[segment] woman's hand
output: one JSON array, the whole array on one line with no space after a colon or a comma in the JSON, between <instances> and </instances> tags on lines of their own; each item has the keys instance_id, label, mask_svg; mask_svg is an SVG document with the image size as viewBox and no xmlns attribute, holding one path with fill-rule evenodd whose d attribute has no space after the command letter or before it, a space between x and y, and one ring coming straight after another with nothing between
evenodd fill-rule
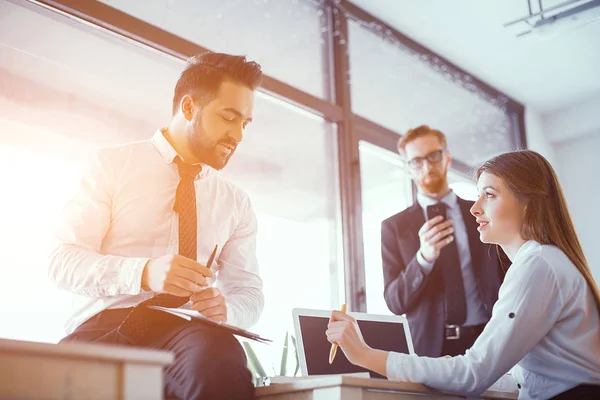
<instances>
[{"instance_id":1,"label":"woman's hand","mask_svg":"<svg viewBox=\"0 0 600 400\"><path fill-rule=\"evenodd\" d=\"M342 312L334 310L331 316L326 333L328 341L339 346L342 350L349 361L353 364L363 366L369 350L372 350L364 341L358 324L354 318Z\"/></svg>"}]
</instances>

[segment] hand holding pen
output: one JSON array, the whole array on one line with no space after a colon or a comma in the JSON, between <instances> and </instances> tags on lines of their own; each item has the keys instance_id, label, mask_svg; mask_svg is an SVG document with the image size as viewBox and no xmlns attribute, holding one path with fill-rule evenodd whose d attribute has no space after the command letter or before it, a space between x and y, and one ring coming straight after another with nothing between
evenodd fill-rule
<instances>
[{"instance_id":1,"label":"hand holding pen","mask_svg":"<svg viewBox=\"0 0 600 400\"><path fill-rule=\"evenodd\" d=\"M335 358L335 356L337 351L338 345L337 343L333 343L331 346L330 350L329 359L329 364L332 364ZM347 305L344 303L341 308L341 313L346 314L347 310Z\"/></svg>"},{"instance_id":2,"label":"hand holding pen","mask_svg":"<svg viewBox=\"0 0 600 400\"><path fill-rule=\"evenodd\" d=\"M206 264L206 268L208 268L211 272L211 276L207 278L207 282L208 286L213 286L216 281L217 275L216 277L216 273L218 270L218 263L215 263L215 258L218 248L218 244L216 244ZM217 268L214 269L212 268L213 264L217 264Z\"/></svg>"},{"instance_id":3,"label":"hand holding pen","mask_svg":"<svg viewBox=\"0 0 600 400\"><path fill-rule=\"evenodd\" d=\"M142 289L159 293L166 293L181 297L187 297L199 291L212 284L214 275L210 268L216 255L217 250L217 245L206 266L184 256L169 254L149 260L144 267L142 274L141 285Z\"/></svg>"},{"instance_id":4,"label":"hand holding pen","mask_svg":"<svg viewBox=\"0 0 600 400\"><path fill-rule=\"evenodd\" d=\"M360 365L365 356L371 349L364 341L358 324L355 318L347 314L345 305L342 305L342 311L333 310L326 333L327 339L332 345L330 353L330 362L333 362L338 345L348 360L355 365Z\"/></svg>"},{"instance_id":5,"label":"hand holding pen","mask_svg":"<svg viewBox=\"0 0 600 400\"><path fill-rule=\"evenodd\" d=\"M191 308L198 311L206 317L220 323L226 322L227 318L227 313L226 302L224 297L218 288L214 287L208 287L193 294L189 297L193 304ZM217 251L218 246L216 245L207 263L206 267L210 269L214 261ZM206 281L209 286L213 284L214 282L216 272L211 271L212 278Z\"/></svg>"}]
</instances>

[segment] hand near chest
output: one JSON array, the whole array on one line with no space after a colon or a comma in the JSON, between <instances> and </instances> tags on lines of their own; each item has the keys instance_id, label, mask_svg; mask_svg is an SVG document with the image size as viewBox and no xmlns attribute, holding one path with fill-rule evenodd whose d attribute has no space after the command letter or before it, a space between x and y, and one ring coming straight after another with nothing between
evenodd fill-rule
<instances>
[{"instance_id":1,"label":"hand near chest","mask_svg":"<svg viewBox=\"0 0 600 400\"><path fill-rule=\"evenodd\" d=\"M453 221L450 219L445 219L440 216L438 216L425 222L418 232L420 244L419 251L421 255L427 262L432 263L436 261L440 254L441 249L451 243L454 239L454 232Z\"/></svg>"}]
</instances>

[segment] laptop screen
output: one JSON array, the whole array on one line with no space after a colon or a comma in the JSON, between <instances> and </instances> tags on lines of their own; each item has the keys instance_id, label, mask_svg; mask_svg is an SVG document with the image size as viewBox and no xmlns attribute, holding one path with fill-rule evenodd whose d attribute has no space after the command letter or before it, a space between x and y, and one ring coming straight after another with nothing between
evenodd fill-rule
<instances>
[{"instance_id":1,"label":"laptop screen","mask_svg":"<svg viewBox=\"0 0 600 400\"><path fill-rule=\"evenodd\" d=\"M308 375L336 374L368 371L373 378L385 378L376 373L354 365L349 362L341 349L338 349L333 363L329 365L329 356L331 345L328 341L325 334L329 319L328 317L300 315L298 316L307 371ZM403 323L366 320L357 320L366 343L372 348L410 354Z\"/></svg>"}]
</instances>

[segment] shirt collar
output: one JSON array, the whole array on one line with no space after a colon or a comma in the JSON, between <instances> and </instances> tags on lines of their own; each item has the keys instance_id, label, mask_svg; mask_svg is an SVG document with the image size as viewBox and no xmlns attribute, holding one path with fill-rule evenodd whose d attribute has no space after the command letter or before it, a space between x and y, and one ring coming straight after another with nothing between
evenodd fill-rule
<instances>
[{"instance_id":1,"label":"shirt collar","mask_svg":"<svg viewBox=\"0 0 600 400\"><path fill-rule=\"evenodd\" d=\"M541 246L541 244L534 240L529 240L523 244L519 249L516 254L513 261L512 262L513 264L526 255L532 251L536 249Z\"/></svg>"},{"instance_id":2,"label":"shirt collar","mask_svg":"<svg viewBox=\"0 0 600 400\"><path fill-rule=\"evenodd\" d=\"M439 201L425 195L420 192L417 193L417 201L421 208L425 210L428 206L436 204L440 202L440 201L446 204L449 209L456 208L458 200L456 195L451 189L450 192L447 194Z\"/></svg>"},{"instance_id":3,"label":"shirt collar","mask_svg":"<svg viewBox=\"0 0 600 400\"><path fill-rule=\"evenodd\" d=\"M152 138L151 141L163 159L167 164L173 164L174 159L177 157L181 157L168 141L164 135L164 130L161 128L157 129ZM218 172L206 164L201 164L202 168L196 179L206 177L216 172Z\"/></svg>"}]
</instances>

